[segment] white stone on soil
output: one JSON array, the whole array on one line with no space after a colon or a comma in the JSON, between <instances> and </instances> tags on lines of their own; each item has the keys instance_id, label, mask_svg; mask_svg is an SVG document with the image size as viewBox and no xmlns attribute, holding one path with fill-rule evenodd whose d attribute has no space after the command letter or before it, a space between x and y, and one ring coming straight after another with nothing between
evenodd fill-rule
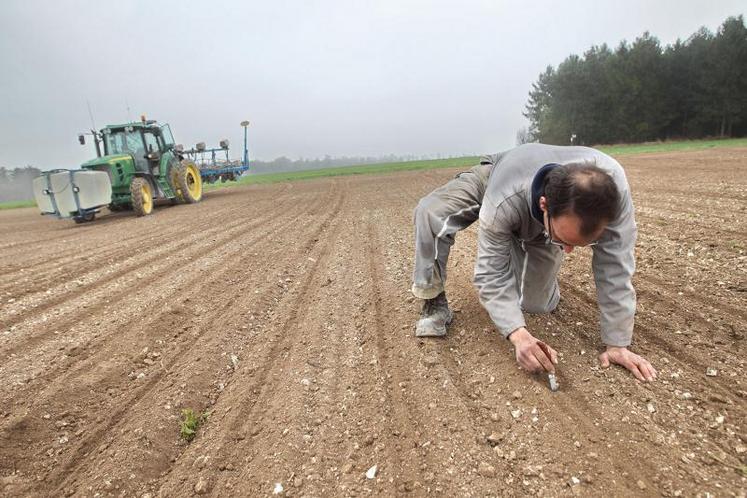
<instances>
[{"instance_id":1,"label":"white stone on soil","mask_svg":"<svg viewBox=\"0 0 747 498\"><path fill-rule=\"evenodd\" d=\"M373 479L376 477L377 471L377 465L375 465L368 469L368 470L365 475L367 479Z\"/></svg>"}]
</instances>

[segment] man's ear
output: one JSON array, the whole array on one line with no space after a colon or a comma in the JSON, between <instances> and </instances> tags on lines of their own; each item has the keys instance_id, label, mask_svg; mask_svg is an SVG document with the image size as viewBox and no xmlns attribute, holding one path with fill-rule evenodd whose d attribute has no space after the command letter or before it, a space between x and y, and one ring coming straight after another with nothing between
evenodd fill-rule
<instances>
[{"instance_id":1,"label":"man's ear","mask_svg":"<svg viewBox=\"0 0 747 498\"><path fill-rule=\"evenodd\" d=\"M539 206L542 212L547 212L547 206L546 197L544 196L540 196L539 201Z\"/></svg>"}]
</instances>

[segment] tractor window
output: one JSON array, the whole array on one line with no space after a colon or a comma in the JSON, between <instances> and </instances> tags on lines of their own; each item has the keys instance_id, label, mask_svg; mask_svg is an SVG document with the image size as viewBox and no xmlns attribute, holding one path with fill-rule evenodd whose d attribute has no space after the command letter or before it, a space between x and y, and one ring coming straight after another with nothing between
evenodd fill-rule
<instances>
[{"instance_id":1,"label":"tractor window","mask_svg":"<svg viewBox=\"0 0 747 498\"><path fill-rule=\"evenodd\" d=\"M143 149L143 143L139 133L135 132L126 133L126 140L127 144L126 145L128 150L132 152L141 152Z\"/></svg>"},{"instance_id":2,"label":"tractor window","mask_svg":"<svg viewBox=\"0 0 747 498\"><path fill-rule=\"evenodd\" d=\"M104 135L104 140L105 152L107 155L116 154L120 154L135 153L143 150L143 143L140 134L136 132L131 132L127 133L123 130L119 130Z\"/></svg>"},{"instance_id":3,"label":"tractor window","mask_svg":"<svg viewBox=\"0 0 747 498\"><path fill-rule=\"evenodd\" d=\"M166 125L161 126L162 136L163 141L167 147L171 145L174 145L174 139L172 133L168 124L164 124Z\"/></svg>"},{"instance_id":4,"label":"tractor window","mask_svg":"<svg viewBox=\"0 0 747 498\"><path fill-rule=\"evenodd\" d=\"M153 133L149 132L144 132L143 135L145 140L146 148L146 153L152 151L156 152L161 150L160 149L157 137Z\"/></svg>"}]
</instances>

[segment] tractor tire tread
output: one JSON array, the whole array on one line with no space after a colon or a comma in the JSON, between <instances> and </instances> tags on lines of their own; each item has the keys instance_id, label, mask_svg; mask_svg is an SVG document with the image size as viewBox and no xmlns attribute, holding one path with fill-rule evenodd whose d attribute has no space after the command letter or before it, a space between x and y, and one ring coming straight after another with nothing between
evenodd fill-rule
<instances>
[{"instance_id":1,"label":"tractor tire tread","mask_svg":"<svg viewBox=\"0 0 747 498\"><path fill-rule=\"evenodd\" d=\"M196 198L192 195L188 187L187 180L187 170L189 166L193 166L195 170L199 172L199 170L193 161L188 159L186 159L172 169L172 181L175 187L177 198L181 201L188 204L193 204L201 201L202 196L202 192L200 192L200 196Z\"/></svg>"},{"instance_id":2,"label":"tractor tire tread","mask_svg":"<svg viewBox=\"0 0 747 498\"><path fill-rule=\"evenodd\" d=\"M149 188L151 188L146 179L141 177L137 177L132 180L130 185L131 201L133 210L137 216L144 216L151 213L146 212L144 200L142 193L143 183L148 184Z\"/></svg>"}]
</instances>

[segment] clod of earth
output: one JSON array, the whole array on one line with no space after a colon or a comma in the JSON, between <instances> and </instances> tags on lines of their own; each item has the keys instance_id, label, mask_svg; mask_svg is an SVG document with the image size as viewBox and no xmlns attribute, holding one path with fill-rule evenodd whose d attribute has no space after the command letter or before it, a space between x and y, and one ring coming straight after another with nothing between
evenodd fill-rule
<instances>
[{"instance_id":1,"label":"clod of earth","mask_svg":"<svg viewBox=\"0 0 747 498\"><path fill-rule=\"evenodd\" d=\"M496 468L491 465L485 462L481 462L478 467L478 474L484 477L492 478L496 476Z\"/></svg>"}]
</instances>

